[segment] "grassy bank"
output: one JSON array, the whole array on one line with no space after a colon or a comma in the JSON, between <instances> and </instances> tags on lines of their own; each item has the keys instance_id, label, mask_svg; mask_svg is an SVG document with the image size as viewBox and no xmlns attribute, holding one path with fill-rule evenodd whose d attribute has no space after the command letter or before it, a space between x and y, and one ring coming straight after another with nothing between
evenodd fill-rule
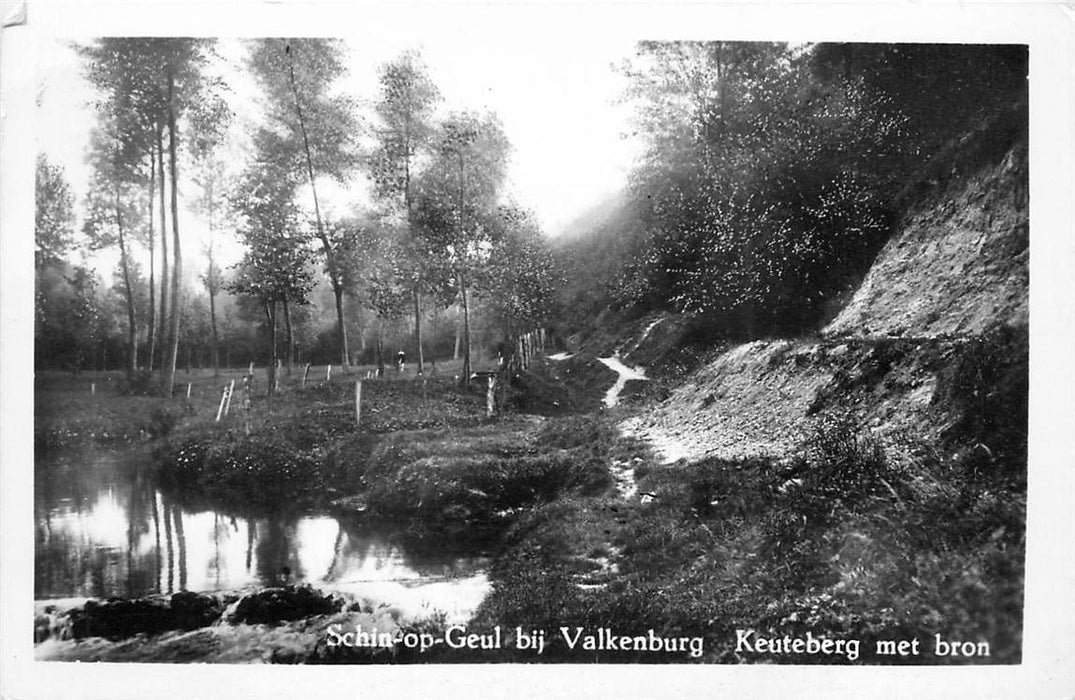
<instances>
[{"instance_id":1,"label":"grassy bank","mask_svg":"<svg viewBox=\"0 0 1075 700\"><path fill-rule=\"evenodd\" d=\"M807 457L797 462L707 460L687 466L648 466L637 482L646 502L626 502L609 494L568 496L530 510L512 525L491 576L494 588L467 629L488 634L496 625L544 630L548 642L541 660L570 662L867 663L1019 663L1021 648L1024 495L978 479L970 462L953 467L927 462L896 465L875 442L842 423L821 426ZM630 650L584 650L569 647L559 629L610 629L617 635L704 639L702 655ZM754 630L757 636L859 640L861 657L795 654L764 654L738 647L737 630ZM440 650L437 661L537 661L531 649L509 649L468 654ZM935 634L945 639L989 644L989 657L943 657L932 654ZM876 655L878 641L918 639L923 654L908 657Z\"/></svg>"},{"instance_id":2,"label":"grassy bank","mask_svg":"<svg viewBox=\"0 0 1075 700\"><path fill-rule=\"evenodd\" d=\"M945 365L933 399L949 418L942 443L880 441L854 414L834 411L858 388L849 385L812 416L814 432L795 454L660 465L645 445L618 433L619 411L485 417L482 394L460 390L449 378L425 381L374 380L364 383L362 427L354 429L353 385L327 385L288 390L270 405L260 397L251 409L250 435L234 415L220 425L201 416L172 430L160 449L163 476L182 497L249 509L333 509L389 526L403 539L447 550L479 549L492 555L491 591L467 627L467 633L493 635L499 626L507 637L499 649L350 649L310 643L288 661L355 663L396 662L892 663L1019 663L1021 655L1026 460L1026 338L1017 332L1000 331L970 342ZM759 653L738 643L740 629L764 638L822 638L858 641L862 656ZM561 627L647 638L698 640L697 652L587 648L568 644ZM945 640L988 645L989 657L935 656L932 645L937 634ZM912 656L877 655L877 642L919 639L923 652ZM515 628L545 632L543 654L514 646ZM302 623L307 633L325 636L325 622L346 611L333 608ZM444 637L447 627L434 617L401 629ZM520 384L528 390L558 380L547 370ZM637 494L626 499L616 485L631 470Z\"/></svg>"}]
</instances>

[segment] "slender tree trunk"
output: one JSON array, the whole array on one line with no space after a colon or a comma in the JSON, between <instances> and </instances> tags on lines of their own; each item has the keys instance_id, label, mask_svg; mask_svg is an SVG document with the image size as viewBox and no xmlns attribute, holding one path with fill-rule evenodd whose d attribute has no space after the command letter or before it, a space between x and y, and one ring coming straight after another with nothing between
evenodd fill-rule
<instances>
[{"instance_id":1,"label":"slender tree trunk","mask_svg":"<svg viewBox=\"0 0 1075 700\"><path fill-rule=\"evenodd\" d=\"M458 360L460 357L462 334L462 325L459 318L457 317L455 325L455 339L453 353L453 360Z\"/></svg>"},{"instance_id":2,"label":"slender tree trunk","mask_svg":"<svg viewBox=\"0 0 1075 700\"><path fill-rule=\"evenodd\" d=\"M423 374L423 354L421 324L421 289L420 280L415 283L414 295L415 331L414 331L416 350L416 372L419 377Z\"/></svg>"},{"instance_id":3,"label":"slender tree trunk","mask_svg":"<svg viewBox=\"0 0 1075 700\"><path fill-rule=\"evenodd\" d=\"M311 152L296 81L290 43L287 48L290 83L299 126L302 137L308 176L313 197L317 235L322 244L326 257L326 263L332 283L336 303L338 332L342 365L345 372L349 369L350 363L343 309L343 292L338 264L332 247L325 231L321 215L315 181Z\"/></svg>"},{"instance_id":4,"label":"slender tree trunk","mask_svg":"<svg viewBox=\"0 0 1075 700\"><path fill-rule=\"evenodd\" d=\"M159 328L157 333L161 346L161 360L162 386L164 379L164 359L166 354L165 345L167 341L168 315L169 265L167 225L163 138L162 129L158 126L156 135L157 153L157 163L159 187L159 204L161 220L161 283Z\"/></svg>"},{"instance_id":5,"label":"slender tree trunk","mask_svg":"<svg viewBox=\"0 0 1075 700\"><path fill-rule=\"evenodd\" d=\"M150 152L150 170L148 210L149 276L149 304L147 324L147 366L149 373L153 371L156 346L156 302L155 279L155 248L153 218L153 207L155 192L156 159L151 147Z\"/></svg>"},{"instance_id":6,"label":"slender tree trunk","mask_svg":"<svg viewBox=\"0 0 1075 700\"><path fill-rule=\"evenodd\" d=\"M287 344L285 359L287 375L291 376L294 357L294 343L293 332L288 302L286 298L283 301L283 307Z\"/></svg>"},{"instance_id":7,"label":"slender tree trunk","mask_svg":"<svg viewBox=\"0 0 1075 700\"><path fill-rule=\"evenodd\" d=\"M180 283L182 272L182 261L178 220L178 159L177 155L178 135L174 102L175 82L173 74L168 75L168 109L170 201L173 242L173 272L171 278L170 300L171 314L169 329L167 360L164 369L166 395L171 396L174 389L176 364L179 336L180 314Z\"/></svg>"},{"instance_id":8,"label":"slender tree trunk","mask_svg":"<svg viewBox=\"0 0 1075 700\"><path fill-rule=\"evenodd\" d=\"M219 360L219 340L215 306L215 291L209 290L209 296L211 317L212 339L212 361L214 377L219 376L219 371L220 367ZM210 263L212 270L212 260Z\"/></svg>"},{"instance_id":9,"label":"slender tree trunk","mask_svg":"<svg viewBox=\"0 0 1075 700\"><path fill-rule=\"evenodd\" d=\"M341 353L341 362L345 370L349 367L349 351L344 312L344 298L343 288L335 274L331 274L334 297L337 316L337 327ZM329 249L327 239L324 239L323 242L325 246L326 254Z\"/></svg>"},{"instance_id":10,"label":"slender tree trunk","mask_svg":"<svg viewBox=\"0 0 1075 700\"><path fill-rule=\"evenodd\" d=\"M471 368L471 345L469 316L468 293L467 286L461 273L460 282L463 311L463 336L464 345L463 349L464 355L463 371L464 379L464 386L469 388L470 384Z\"/></svg>"},{"instance_id":11,"label":"slender tree trunk","mask_svg":"<svg viewBox=\"0 0 1075 700\"><path fill-rule=\"evenodd\" d=\"M441 309L435 302L431 314L431 328L433 343L433 348L431 352L430 362L431 366L431 371L436 375L437 349L438 333L440 313Z\"/></svg>"},{"instance_id":12,"label":"slender tree trunk","mask_svg":"<svg viewBox=\"0 0 1075 700\"><path fill-rule=\"evenodd\" d=\"M463 259L465 251L463 212L464 192L465 187L464 178L464 163L462 150L459 150L459 189L457 206L459 214L459 227L458 234L459 244L463 249L458 252L461 260L458 271L459 282L462 300L464 337L464 350L463 381L465 387L469 388L471 371L471 351L468 298Z\"/></svg>"},{"instance_id":13,"label":"slender tree trunk","mask_svg":"<svg viewBox=\"0 0 1075 700\"><path fill-rule=\"evenodd\" d=\"M118 184L115 191L116 220L121 257L121 265L124 283L125 296L128 318L128 376L132 377L137 371L137 349L135 311L130 279L129 265L123 225L120 195Z\"/></svg>"},{"instance_id":14,"label":"slender tree trunk","mask_svg":"<svg viewBox=\"0 0 1075 700\"><path fill-rule=\"evenodd\" d=\"M208 196L209 196L209 209L208 213L209 219L208 274L208 281L207 290L209 295L212 338L211 357L214 377L219 377L219 340L215 306L216 287L217 283L214 255L214 244L213 240L214 228L214 217L215 209L213 195L213 182L210 181Z\"/></svg>"},{"instance_id":15,"label":"slender tree trunk","mask_svg":"<svg viewBox=\"0 0 1075 700\"><path fill-rule=\"evenodd\" d=\"M377 376L384 376L385 372L385 368L383 352L383 338L385 321L382 316L379 320L375 350L376 354Z\"/></svg>"},{"instance_id":16,"label":"slender tree trunk","mask_svg":"<svg viewBox=\"0 0 1075 700\"><path fill-rule=\"evenodd\" d=\"M269 331L269 349L268 392L270 395L274 392L276 375L276 368L278 356L277 345L276 301L271 302L265 301L264 305Z\"/></svg>"}]
</instances>

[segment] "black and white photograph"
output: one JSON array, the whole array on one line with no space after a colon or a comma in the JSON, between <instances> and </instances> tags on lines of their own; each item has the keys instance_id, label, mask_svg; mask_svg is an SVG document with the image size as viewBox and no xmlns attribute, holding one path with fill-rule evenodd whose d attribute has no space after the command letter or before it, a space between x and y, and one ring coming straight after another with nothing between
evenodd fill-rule
<instances>
[{"instance_id":1,"label":"black and white photograph","mask_svg":"<svg viewBox=\"0 0 1075 700\"><path fill-rule=\"evenodd\" d=\"M18 274L20 297L4 296L4 509L20 507L19 532L5 531L5 570L18 569L19 600L5 597L4 642L34 674L106 672L121 696L144 697L124 674L206 664L229 675L258 664L316 666L352 687L320 688L323 696L355 696L366 669L425 668L464 697L496 696L479 674L523 667L534 676L618 669L703 684L744 667L775 674L792 696L796 677L840 678L852 667L946 679L1030 668L1034 649L1069 653L1071 535L1040 519L1071 499L1070 459L1048 437L1070 420L1071 369L1037 384L1070 328L1051 325L1073 301L1040 285L1070 260L1071 220L1045 218L1072 189L1071 152L1051 160L1042 146L1034 37L1014 31L932 38L792 33L744 34L730 24L603 27L615 7L538 5L442 9L408 26L407 12L365 5L372 19L327 3L319 23L182 24L38 27L18 85L25 94L25 231L4 220L6 290ZM1029 580L1058 598L1054 630L1033 631ZM9 36L34 24L34 4L10 3L3 23ZM1071 673L1050 656L1050 692L1070 692ZM1036 540L1068 543L1034 556ZM865 697L896 692L880 682ZM1056 145L1071 148L1070 123Z\"/></svg>"}]
</instances>

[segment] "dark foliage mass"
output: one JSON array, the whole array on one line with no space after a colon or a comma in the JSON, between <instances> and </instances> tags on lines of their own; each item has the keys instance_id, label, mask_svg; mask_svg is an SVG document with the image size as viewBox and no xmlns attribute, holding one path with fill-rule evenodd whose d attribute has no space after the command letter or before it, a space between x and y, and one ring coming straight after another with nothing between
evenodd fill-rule
<instances>
[{"instance_id":1,"label":"dark foliage mass","mask_svg":"<svg viewBox=\"0 0 1075 700\"><path fill-rule=\"evenodd\" d=\"M626 70L646 148L634 172L630 196L564 244L561 257L571 274L568 298L579 318L605 307L636 312L666 308L697 315L701 326L729 337L798 332L816 325L832 305L830 300L853 284L864 272L918 185L950 175L930 166L964 134L979 127L996 132L979 142L1006 149L1026 117L1026 47L1000 46L820 44L798 49L783 45L715 42L643 42Z\"/></svg>"}]
</instances>

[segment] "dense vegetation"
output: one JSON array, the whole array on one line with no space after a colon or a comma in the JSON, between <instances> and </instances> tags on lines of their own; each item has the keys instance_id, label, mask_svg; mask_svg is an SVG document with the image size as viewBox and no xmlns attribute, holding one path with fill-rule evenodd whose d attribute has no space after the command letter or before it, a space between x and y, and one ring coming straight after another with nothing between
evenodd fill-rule
<instances>
[{"instance_id":1,"label":"dense vegetation","mask_svg":"<svg viewBox=\"0 0 1075 700\"><path fill-rule=\"evenodd\" d=\"M566 319L591 318L607 307L632 314L661 309L693 313L703 334L741 337L792 333L810 328L837 308L836 298L859 279L916 191L1006 150L1025 127L1027 53L1024 47L821 44L791 51L785 45L712 42L642 42L627 69L645 151L634 172L630 195L588 216L558 252L570 272L563 298ZM986 148L953 161L958 139L975 130L990 130Z\"/></svg>"}]
</instances>

